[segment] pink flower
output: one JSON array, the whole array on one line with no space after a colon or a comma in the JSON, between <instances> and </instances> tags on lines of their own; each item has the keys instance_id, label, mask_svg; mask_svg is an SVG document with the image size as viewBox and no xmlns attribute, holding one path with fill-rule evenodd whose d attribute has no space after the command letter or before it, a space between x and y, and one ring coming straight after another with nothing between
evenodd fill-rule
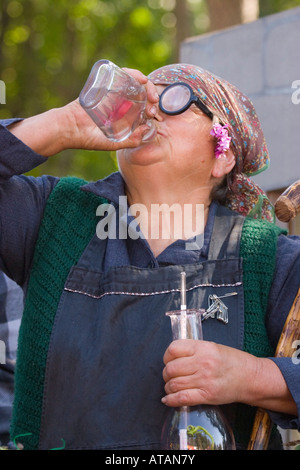
<instances>
[{"instance_id":1,"label":"pink flower","mask_svg":"<svg viewBox=\"0 0 300 470\"><path fill-rule=\"evenodd\" d=\"M223 126L217 123L215 124L214 124L213 128L210 133L213 136L217 139L217 142L215 150L215 154L216 158L219 158L229 149L231 141L231 137L228 136L228 132L227 125Z\"/></svg>"}]
</instances>

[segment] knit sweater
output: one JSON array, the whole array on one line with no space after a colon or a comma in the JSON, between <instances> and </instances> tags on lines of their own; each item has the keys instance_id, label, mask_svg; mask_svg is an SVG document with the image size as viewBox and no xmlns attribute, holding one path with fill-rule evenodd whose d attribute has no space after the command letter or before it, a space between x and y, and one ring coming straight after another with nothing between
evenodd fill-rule
<instances>
[{"instance_id":1,"label":"knit sweater","mask_svg":"<svg viewBox=\"0 0 300 470\"><path fill-rule=\"evenodd\" d=\"M96 212L98 205L108 201L91 193L80 191L80 186L86 182L76 178L62 178L49 197L39 232L28 289L26 303L20 330L15 385L15 399L11 435L16 442L20 441L26 449L38 449L39 434L42 412L43 391L47 356L50 337L58 305L70 268L77 262L96 230L97 221ZM243 227L241 240L240 255L243 259L243 268L245 311L244 350L259 357L266 357L274 354L269 343L265 326L265 313L275 265L277 237L283 231L270 223L246 218Z\"/></svg>"}]
</instances>

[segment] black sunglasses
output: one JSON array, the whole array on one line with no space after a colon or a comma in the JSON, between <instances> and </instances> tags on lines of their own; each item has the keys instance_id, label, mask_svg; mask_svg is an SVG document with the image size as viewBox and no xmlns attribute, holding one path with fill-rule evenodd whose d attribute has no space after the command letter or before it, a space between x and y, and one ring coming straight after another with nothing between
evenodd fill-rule
<instances>
[{"instance_id":1,"label":"black sunglasses","mask_svg":"<svg viewBox=\"0 0 300 470\"><path fill-rule=\"evenodd\" d=\"M160 96L159 101L159 106L161 110L166 114L171 115L177 115L182 113L188 109L193 103L211 119L213 119L213 114L207 107L200 99L199 97L195 95L192 88L187 84L183 82L179 82L170 85L166 87Z\"/></svg>"}]
</instances>

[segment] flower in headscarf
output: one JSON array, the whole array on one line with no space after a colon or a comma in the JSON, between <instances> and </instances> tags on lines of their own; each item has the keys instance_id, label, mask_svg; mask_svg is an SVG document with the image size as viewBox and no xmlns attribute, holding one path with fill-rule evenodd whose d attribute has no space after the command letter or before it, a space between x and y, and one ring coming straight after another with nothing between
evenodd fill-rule
<instances>
[{"instance_id":1,"label":"flower in headscarf","mask_svg":"<svg viewBox=\"0 0 300 470\"><path fill-rule=\"evenodd\" d=\"M231 139L231 146L236 162L232 175L232 181L229 188L226 205L233 210L246 215L251 215L256 218L264 218L274 222L274 211L264 192L254 182L250 180L248 176L258 174L269 167L269 155L264 135L260 123L253 105L249 98L238 90L234 85L197 66L188 64L173 64L161 68L151 73L148 78L155 84L166 85L178 82L188 83L199 97L226 128Z\"/></svg>"},{"instance_id":2,"label":"flower in headscarf","mask_svg":"<svg viewBox=\"0 0 300 470\"><path fill-rule=\"evenodd\" d=\"M230 147L231 137L228 136L228 134L227 125L223 126L222 127L219 123L215 123L217 124L214 124L213 128L210 133L213 137L214 136L217 141L215 151L215 155L217 159L221 157Z\"/></svg>"}]
</instances>

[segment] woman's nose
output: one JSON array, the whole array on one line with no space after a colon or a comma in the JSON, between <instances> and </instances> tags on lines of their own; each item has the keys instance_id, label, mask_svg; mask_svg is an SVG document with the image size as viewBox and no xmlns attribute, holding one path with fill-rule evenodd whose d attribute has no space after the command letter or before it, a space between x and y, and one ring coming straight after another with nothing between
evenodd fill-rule
<instances>
[{"instance_id":1,"label":"woman's nose","mask_svg":"<svg viewBox=\"0 0 300 470\"><path fill-rule=\"evenodd\" d=\"M164 116L165 114L160 110L159 105L156 110L156 115L155 113L154 119L155 119L160 122L163 121Z\"/></svg>"}]
</instances>

